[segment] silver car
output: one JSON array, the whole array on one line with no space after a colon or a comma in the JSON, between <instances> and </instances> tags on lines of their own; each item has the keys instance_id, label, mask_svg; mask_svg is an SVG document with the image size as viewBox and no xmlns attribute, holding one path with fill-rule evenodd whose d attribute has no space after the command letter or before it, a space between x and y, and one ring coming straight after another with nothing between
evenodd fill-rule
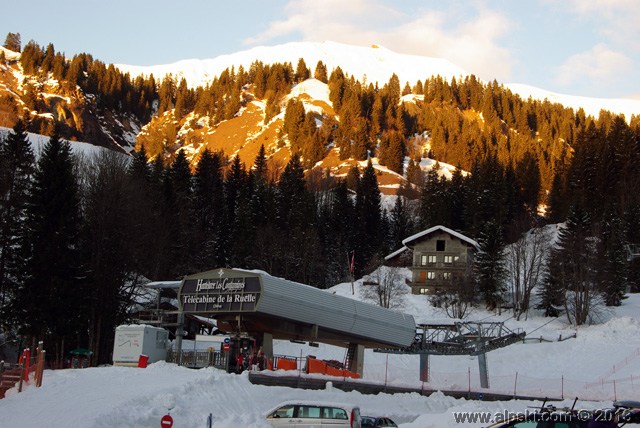
<instances>
[{"instance_id":1,"label":"silver car","mask_svg":"<svg viewBox=\"0 0 640 428\"><path fill-rule=\"evenodd\" d=\"M280 404L266 413L266 420L274 427L307 428L338 427L361 428L361 419L359 407L342 403L323 402L311 401L287 401Z\"/></svg>"}]
</instances>

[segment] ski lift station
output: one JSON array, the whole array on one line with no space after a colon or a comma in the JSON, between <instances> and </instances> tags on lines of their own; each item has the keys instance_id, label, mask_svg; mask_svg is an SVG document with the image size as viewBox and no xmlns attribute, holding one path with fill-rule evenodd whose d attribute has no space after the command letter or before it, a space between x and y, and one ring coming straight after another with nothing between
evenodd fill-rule
<instances>
[{"instance_id":1,"label":"ski lift station","mask_svg":"<svg viewBox=\"0 0 640 428\"><path fill-rule=\"evenodd\" d=\"M272 276L262 271L221 268L186 276L180 283L177 295L179 304L177 316L176 347L179 353L182 349L183 324L185 317L194 316L216 320L217 328L230 336L251 338L256 349L261 349L267 359L273 358L273 339L307 342L313 346L319 342L347 348L345 368L362 376L365 348L372 348L379 352L420 354L421 368L420 379L426 379L429 355L443 355L441 346L437 346L438 335L431 336L426 326L417 326L412 316L332 293L310 286ZM472 330L459 328L448 329L442 340L453 343L445 346L459 354L479 355L482 382L482 372L486 373L486 363L485 352L521 340L525 333L514 333L502 326L485 326L479 323Z\"/></svg>"}]
</instances>

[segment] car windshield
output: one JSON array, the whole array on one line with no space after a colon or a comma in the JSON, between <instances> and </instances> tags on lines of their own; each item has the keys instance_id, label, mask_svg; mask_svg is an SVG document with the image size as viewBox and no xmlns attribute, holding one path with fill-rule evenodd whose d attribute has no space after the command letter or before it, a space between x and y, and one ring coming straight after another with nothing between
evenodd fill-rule
<instances>
[{"instance_id":1,"label":"car windshield","mask_svg":"<svg viewBox=\"0 0 640 428\"><path fill-rule=\"evenodd\" d=\"M362 416L361 419L361 426L364 427L373 427L375 422L375 419L371 417L366 416Z\"/></svg>"}]
</instances>

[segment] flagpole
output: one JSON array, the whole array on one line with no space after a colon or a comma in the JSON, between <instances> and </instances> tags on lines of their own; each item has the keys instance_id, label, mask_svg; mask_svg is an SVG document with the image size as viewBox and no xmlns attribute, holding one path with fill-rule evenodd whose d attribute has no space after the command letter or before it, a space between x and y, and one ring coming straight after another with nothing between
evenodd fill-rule
<instances>
[{"instance_id":1,"label":"flagpole","mask_svg":"<svg viewBox=\"0 0 640 428\"><path fill-rule=\"evenodd\" d=\"M354 259L355 252L356 251L352 250L351 260L349 264L349 269L351 280L352 295L356 294L355 293L354 288L354 264L355 260ZM348 261L349 263L349 258Z\"/></svg>"}]
</instances>

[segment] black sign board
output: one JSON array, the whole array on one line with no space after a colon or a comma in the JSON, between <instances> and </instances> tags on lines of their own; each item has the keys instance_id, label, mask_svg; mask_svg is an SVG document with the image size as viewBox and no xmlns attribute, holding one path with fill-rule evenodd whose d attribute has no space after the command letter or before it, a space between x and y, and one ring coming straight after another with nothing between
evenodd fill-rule
<instances>
[{"instance_id":1,"label":"black sign board","mask_svg":"<svg viewBox=\"0 0 640 428\"><path fill-rule=\"evenodd\" d=\"M184 313L217 313L240 312L254 312L260 297L261 285L258 277L239 277L235 278L217 277L219 278L195 279L185 279L180 294L180 299Z\"/></svg>"}]
</instances>

